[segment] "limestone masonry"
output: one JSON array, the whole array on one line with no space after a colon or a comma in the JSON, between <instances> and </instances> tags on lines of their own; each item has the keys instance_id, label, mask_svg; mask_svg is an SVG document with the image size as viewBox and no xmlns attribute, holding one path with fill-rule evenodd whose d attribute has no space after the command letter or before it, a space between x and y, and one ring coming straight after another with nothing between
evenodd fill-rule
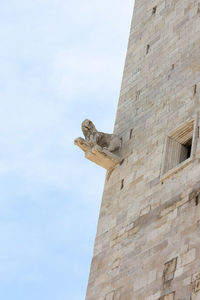
<instances>
[{"instance_id":1,"label":"limestone masonry","mask_svg":"<svg viewBox=\"0 0 200 300\"><path fill-rule=\"evenodd\" d=\"M116 159L114 168L109 165L104 190L87 292L85 300L200 300L200 143L199 132L200 120L199 116L200 104L200 0L136 0L133 18L114 131L115 136L122 138L122 145ZM112 159L112 151L105 153L106 160ZM97 149L97 154L109 149Z\"/></svg>"}]
</instances>

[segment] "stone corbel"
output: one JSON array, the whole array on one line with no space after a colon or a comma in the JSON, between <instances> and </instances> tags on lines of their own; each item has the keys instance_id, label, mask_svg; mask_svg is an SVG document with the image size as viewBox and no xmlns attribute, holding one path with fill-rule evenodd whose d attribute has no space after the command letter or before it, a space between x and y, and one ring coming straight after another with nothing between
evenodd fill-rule
<instances>
[{"instance_id":1,"label":"stone corbel","mask_svg":"<svg viewBox=\"0 0 200 300\"><path fill-rule=\"evenodd\" d=\"M82 124L82 129L85 139L80 137L75 139L74 143L85 153L85 157L89 160L99 165L107 170L110 170L120 163L120 159L121 139L117 135L100 132L97 131L94 125L91 121L86 119Z\"/></svg>"}]
</instances>

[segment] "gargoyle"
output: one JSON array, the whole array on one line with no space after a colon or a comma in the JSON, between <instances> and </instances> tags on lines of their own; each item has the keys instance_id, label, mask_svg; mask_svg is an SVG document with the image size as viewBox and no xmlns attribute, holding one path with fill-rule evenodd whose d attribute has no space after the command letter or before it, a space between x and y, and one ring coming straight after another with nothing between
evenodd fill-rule
<instances>
[{"instance_id":1,"label":"gargoyle","mask_svg":"<svg viewBox=\"0 0 200 300\"><path fill-rule=\"evenodd\" d=\"M82 129L85 139L84 139L80 137L76 139L75 139L74 143L78 146L85 152L92 151L92 150L95 146L99 146L102 150L106 150L114 154L115 154L119 155L119 151L121 147L122 142L119 136L113 134L109 134L97 131L97 130L92 121L91 121L87 119L82 122Z\"/></svg>"}]
</instances>

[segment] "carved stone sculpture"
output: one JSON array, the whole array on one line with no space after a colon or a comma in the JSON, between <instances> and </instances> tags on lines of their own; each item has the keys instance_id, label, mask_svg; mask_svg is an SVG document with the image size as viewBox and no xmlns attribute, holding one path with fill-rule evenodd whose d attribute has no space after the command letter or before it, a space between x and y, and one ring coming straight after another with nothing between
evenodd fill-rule
<instances>
[{"instance_id":1,"label":"carved stone sculpture","mask_svg":"<svg viewBox=\"0 0 200 300\"><path fill-rule=\"evenodd\" d=\"M119 163L119 155L122 142L119 136L113 134L109 134L97 131L97 130L92 121L87 119L82 122L82 129L85 139L80 137L75 139L74 143L82 149L85 153L86 158L87 158L107 169L111 169L117 164Z\"/></svg>"}]
</instances>

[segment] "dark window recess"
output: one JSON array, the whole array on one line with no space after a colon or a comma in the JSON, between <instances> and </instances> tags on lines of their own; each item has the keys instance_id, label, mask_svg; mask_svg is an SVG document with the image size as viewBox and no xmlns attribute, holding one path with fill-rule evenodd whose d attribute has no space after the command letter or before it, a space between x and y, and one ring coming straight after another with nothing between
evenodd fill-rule
<instances>
[{"instance_id":1,"label":"dark window recess","mask_svg":"<svg viewBox=\"0 0 200 300\"><path fill-rule=\"evenodd\" d=\"M123 158L120 162L120 166L121 165L124 163L124 159Z\"/></svg>"},{"instance_id":2,"label":"dark window recess","mask_svg":"<svg viewBox=\"0 0 200 300\"><path fill-rule=\"evenodd\" d=\"M194 90L194 96L197 92L197 85L195 83Z\"/></svg>"},{"instance_id":3,"label":"dark window recess","mask_svg":"<svg viewBox=\"0 0 200 300\"><path fill-rule=\"evenodd\" d=\"M195 198L195 205L198 206L199 202L199 196L198 194Z\"/></svg>"},{"instance_id":4,"label":"dark window recess","mask_svg":"<svg viewBox=\"0 0 200 300\"><path fill-rule=\"evenodd\" d=\"M148 54L150 49L150 45L148 44L146 48L146 54Z\"/></svg>"},{"instance_id":5,"label":"dark window recess","mask_svg":"<svg viewBox=\"0 0 200 300\"><path fill-rule=\"evenodd\" d=\"M129 139L133 138L132 137L133 129L131 129L130 132Z\"/></svg>"},{"instance_id":6,"label":"dark window recess","mask_svg":"<svg viewBox=\"0 0 200 300\"><path fill-rule=\"evenodd\" d=\"M122 179L121 184L121 191L123 189L124 185L124 179Z\"/></svg>"},{"instance_id":7,"label":"dark window recess","mask_svg":"<svg viewBox=\"0 0 200 300\"><path fill-rule=\"evenodd\" d=\"M180 156L180 163L189 158L190 158L191 154L192 144L192 139L190 139L186 144L182 145Z\"/></svg>"},{"instance_id":8,"label":"dark window recess","mask_svg":"<svg viewBox=\"0 0 200 300\"><path fill-rule=\"evenodd\" d=\"M153 7L152 11L152 15L156 14L157 8L157 6L156 6L154 7Z\"/></svg>"}]
</instances>

